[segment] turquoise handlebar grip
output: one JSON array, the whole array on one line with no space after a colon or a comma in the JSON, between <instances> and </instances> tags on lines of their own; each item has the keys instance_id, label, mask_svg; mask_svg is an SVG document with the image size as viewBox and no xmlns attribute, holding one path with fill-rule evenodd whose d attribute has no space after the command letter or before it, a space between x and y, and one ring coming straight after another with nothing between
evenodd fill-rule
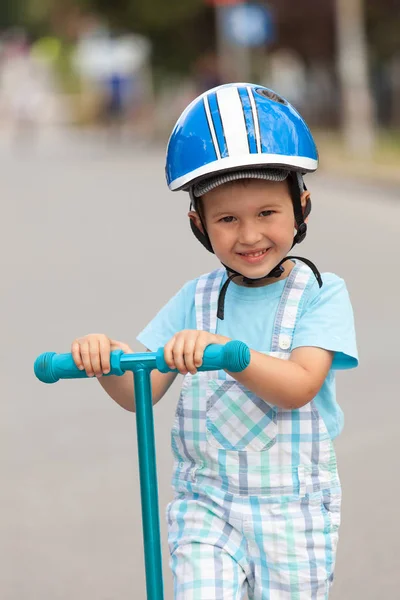
<instances>
[{"instance_id":1,"label":"turquoise handlebar grip","mask_svg":"<svg viewBox=\"0 0 400 600\"><path fill-rule=\"evenodd\" d=\"M202 371L209 371L223 369L232 372L239 372L245 369L250 362L250 351L247 345L239 341L231 341L224 345L211 344L205 350L202 364L197 370ZM77 368L70 353L62 354L47 352L40 355L34 363L34 371L37 378L44 383L54 383L61 379L70 379L87 378L86 372ZM121 350L116 350L110 353L110 375L123 375L125 371L130 370L134 372L140 369L146 369L151 370L155 368L164 373L171 372L164 359L164 348L160 347L156 353L149 353L126 354Z\"/></svg>"},{"instance_id":2,"label":"turquoise handlebar grip","mask_svg":"<svg viewBox=\"0 0 400 600\"><path fill-rule=\"evenodd\" d=\"M250 351L248 347L245 343L238 341L231 341L224 345L212 344L206 347L203 357L202 365L198 369L198 371L210 371L222 369L232 372L239 372L244 370L250 362ZM158 370L164 373L172 371L167 365L164 359L164 349L160 348L156 354L156 365Z\"/></svg>"},{"instance_id":3,"label":"turquoise handlebar grip","mask_svg":"<svg viewBox=\"0 0 400 600\"><path fill-rule=\"evenodd\" d=\"M34 364L34 373L39 380L45 383L54 383L61 379L69 379L88 378L86 373L83 369L82 371L76 366L71 353L59 354L52 352L46 352L37 357ZM123 375L124 372L121 368L120 364L121 360L122 350L117 350L110 353L110 375Z\"/></svg>"}]
</instances>

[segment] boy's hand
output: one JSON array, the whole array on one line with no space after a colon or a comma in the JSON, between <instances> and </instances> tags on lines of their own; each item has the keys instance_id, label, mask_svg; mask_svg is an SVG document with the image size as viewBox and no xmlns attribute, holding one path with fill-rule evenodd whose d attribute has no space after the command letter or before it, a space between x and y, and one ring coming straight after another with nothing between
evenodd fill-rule
<instances>
[{"instance_id":1,"label":"boy's hand","mask_svg":"<svg viewBox=\"0 0 400 600\"><path fill-rule=\"evenodd\" d=\"M164 348L164 357L167 364L171 369L177 369L181 374L185 375L189 372L194 375L197 371L197 368L201 366L205 348L211 344L216 344L225 345L229 340L229 338L204 331L198 330L182 330L173 336L167 343Z\"/></svg>"},{"instance_id":2,"label":"boy's hand","mask_svg":"<svg viewBox=\"0 0 400 600\"><path fill-rule=\"evenodd\" d=\"M83 337L75 339L71 346L71 351L73 359L77 367L81 370L85 369L88 378L94 376L99 377L110 372L110 352L117 349L121 349L126 353L132 353L133 351L127 344L109 338L103 334L90 334Z\"/></svg>"}]
</instances>

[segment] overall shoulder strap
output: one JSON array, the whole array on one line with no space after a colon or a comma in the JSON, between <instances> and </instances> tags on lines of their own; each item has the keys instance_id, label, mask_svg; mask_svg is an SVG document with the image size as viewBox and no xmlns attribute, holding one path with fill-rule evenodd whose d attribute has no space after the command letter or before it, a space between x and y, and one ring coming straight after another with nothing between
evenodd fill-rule
<instances>
[{"instance_id":1,"label":"overall shoulder strap","mask_svg":"<svg viewBox=\"0 0 400 600\"><path fill-rule=\"evenodd\" d=\"M271 351L290 354L294 332L302 299L305 291L309 282L313 276L312 270L306 264L296 263L286 282L279 304L276 315L274 325Z\"/></svg>"},{"instance_id":2,"label":"overall shoulder strap","mask_svg":"<svg viewBox=\"0 0 400 600\"><path fill-rule=\"evenodd\" d=\"M217 306L219 293L222 281L226 272L222 267L212 272L199 277L196 288L195 297L196 321L196 326L198 330L203 330L212 333L216 333L217 323Z\"/></svg>"}]
</instances>

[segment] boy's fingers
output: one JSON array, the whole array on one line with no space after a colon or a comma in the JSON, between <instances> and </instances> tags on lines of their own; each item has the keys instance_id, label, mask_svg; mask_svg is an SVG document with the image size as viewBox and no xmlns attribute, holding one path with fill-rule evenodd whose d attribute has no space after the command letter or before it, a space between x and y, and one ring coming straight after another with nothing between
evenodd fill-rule
<instances>
[{"instance_id":1,"label":"boy's fingers","mask_svg":"<svg viewBox=\"0 0 400 600\"><path fill-rule=\"evenodd\" d=\"M175 369L175 364L172 349L175 342L176 336L174 336L175 337L171 338L164 347L164 359L166 363L170 369Z\"/></svg>"},{"instance_id":2,"label":"boy's fingers","mask_svg":"<svg viewBox=\"0 0 400 600\"><path fill-rule=\"evenodd\" d=\"M98 338L94 338L89 340L90 359L94 374L98 377L102 375L102 372L100 358L100 344Z\"/></svg>"},{"instance_id":3,"label":"boy's fingers","mask_svg":"<svg viewBox=\"0 0 400 600\"><path fill-rule=\"evenodd\" d=\"M203 361L204 350L205 348L197 344L196 344L194 352L194 363L196 368L198 368L202 365Z\"/></svg>"},{"instance_id":4,"label":"boy's fingers","mask_svg":"<svg viewBox=\"0 0 400 600\"><path fill-rule=\"evenodd\" d=\"M90 354L89 344L88 341L87 341L80 343L80 351L82 362L83 365L87 375L90 377L93 376L93 368L91 363Z\"/></svg>"},{"instance_id":5,"label":"boy's fingers","mask_svg":"<svg viewBox=\"0 0 400 600\"><path fill-rule=\"evenodd\" d=\"M195 353L195 363L197 367L201 366L203 363L204 353L209 344L214 342L210 340L210 336L207 332L203 332L199 337L196 344Z\"/></svg>"},{"instance_id":6,"label":"boy's fingers","mask_svg":"<svg viewBox=\"0 0 400 600\"><path fill-rule=\"evenodd\" d=\"M122 349L124 353L133 353L133 351L128 344L123 343L116 340L110 339L112 340L108 340L110 345L110 352L118 349Z\"/></svg>"},{"instance_id":7,"label":"boy's fingers","mask_svg":"<svg viewBox=\"0 0 400 600\"><path fill-rule=\"evenodd\" d=\"M205 349L208 344L208 342L203 336L199 337L197 340L196 345L194 351L194 359L195 365L197 368L201 366L203 362L203 357Z\"/></svg>"},{"instance_id":8,"label":"boy's fingers","mask_svg":"<svg viewBox=\"0 0 400 600\"><path fill-rule=\"evenodd\" d=\"M133 353L133 351L130 347L130 346L126 344L122 344L121 347L124 353L128 353L129 354Z\"/></svg>"},{"instance_id":9,"label":"boy's fingers","mask_svg":"<svg viewBox=\"0 0 400 600\"><path fill-rule=\"evenodd\" d=\"M184 360L183 353L184 355L184 345L185 341L183 337L179 336L176 339L172 350L173 360L176 367L181 374L187 374L187 369Z\"/></svg>"},{"instance_id":10,"label":"boy's fingers","mask_svg":"<svg viewBox=\"0 0 400 600\"><path fill-rule=\"evenodd\" d=\"M184 362L187 369L191 374L195 374L197 370L195 365L194 356L194 351L196 343L196 338L189 338L185 340L184 349Z\"/></svg>"},{"instance_id":11,"label":"boy's fingers","mask_svg":"<svg viewBox=\"0 0 400 600\"><path fill-rule=\"evenodd\" d=\"M100 351L101 369L102 373L106 374L110 372L110 342L108 338L104 337L105 338L100 338L99 343Z\"/></svg>"},{"instance_id":12,"label":"boy's fingers","mask_svg":"<svg viewBox=\"0 0 400 600\"><path fill-rule=\"evenodd\" d=\"M82 362L80 350L80 345L78 341L77 340L72 343L71 347L71 351L72 357L77 367L82 371L84 367Z\"/></svg>"}]
</instances>

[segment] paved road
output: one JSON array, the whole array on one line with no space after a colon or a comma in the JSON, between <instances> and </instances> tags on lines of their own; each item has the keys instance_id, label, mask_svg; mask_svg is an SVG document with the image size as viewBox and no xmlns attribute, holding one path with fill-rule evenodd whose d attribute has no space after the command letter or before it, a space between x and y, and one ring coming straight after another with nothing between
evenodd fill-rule
<instances>
[{"instance_id":1,"label":"paved road","mask_svg":"<svg viewBox=\"0 0 400 600\"><path fill-rule=\"evenodd\" d=\"M217 263L192 237L186 222L187 198L167 193L163 177L163 150L147 147L107 149L102 141L71 136L62 142L55 138L34 148L15 148L11 153L6 143L1 143L1 313L2 317L0 453L2 490L0 498L0 587L2 600L123 600L145 598L134 416L123 411L106 396L96 381L63 382L47 387L32 377L33 358L47 350L66 352L75 336L99 330L141 349L134 336L185 281L215 267ZM338 395L346 416L346 429L337 443L344 493L344 512L333 600L397 598L399 585L398 452L400 409L398 386L398 310L400 289L398 276L400 192L319 175L309 179L315 204L308 239L300 250L325 270L335 271L347 280L355 310L362 367L338 376ZM172 462L169 451L169 431L178 391L177 382L155 410L162 516L162 532L165 540L164 508L170 497L169 481ZM166 600L172 599L167 549L164 543Z\"/></svg>"}]
</instances>

